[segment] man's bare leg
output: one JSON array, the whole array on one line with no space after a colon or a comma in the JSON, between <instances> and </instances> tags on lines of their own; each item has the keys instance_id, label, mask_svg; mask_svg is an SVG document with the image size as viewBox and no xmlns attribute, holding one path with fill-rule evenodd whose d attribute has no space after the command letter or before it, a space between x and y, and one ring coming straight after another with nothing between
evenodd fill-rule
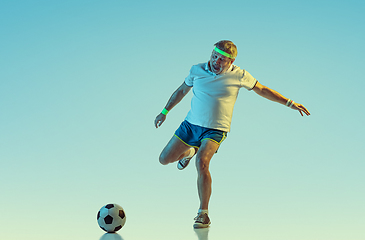
<instances>
[{"instance_id":1,"label":"man's bare leg","mask_svg":"<svg viewBox=\"0 0 365 240\"><path fill-rule=\"evenodd\" d=\"M161 153L159 159L160 163L164 165L175 162L181 159L186 156L190 153L190 147L188 146L175 136L173 136L167 144Z\"/></svg>"},{"instance_id":2,"label":"man's bare leg","mask_svg":"<svg viewBox=\"0 0 365 240\"><path fill-rule=\"evenodd\" d=\"M195 219L194 228L207 228L211 224L210 220L208 216L208 209L209 201L211 196L212 188L212 180L209 169L209 165L212 158L219 146L216 142L209 140L205 140L202 144L197 154L196 163L198 174L197 184L198 186L198 192L200 200L200 206L197 217Z\"/></svg>"},{"instance_id":3,"label":"man's bare leg","mask_svg":"<svg viewBox=\"0 0 365 240\"><path fill-rule=\"evenodd\" d=\"M212 191L212 180L211 175L209 169L209 165L212 158L215 153L219 147L219 144L210 140L204 140L197 154L196 161L196 165L198 173L197 185L198 187L198 192L200 200L200 209L208 209L209 202Z\"/></svg>"}]
</instances>

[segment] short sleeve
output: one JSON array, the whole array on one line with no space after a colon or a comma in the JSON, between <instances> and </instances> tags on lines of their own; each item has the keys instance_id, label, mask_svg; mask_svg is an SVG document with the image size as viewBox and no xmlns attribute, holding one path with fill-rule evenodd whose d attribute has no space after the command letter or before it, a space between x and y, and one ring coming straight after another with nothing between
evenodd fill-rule
<instances>
[{"instance_id":1,"label":"short sleeve","mask_svg":"<svg viewBox=\"0 0 365 240\"><path fill-rule=\"evenodd\" d=\"M243 69L243 74L241 80L241 86L248 90L252 90L255 86L257 82L257 81L248 71L244 70Z\"/></svg>"},{"instance_id":2,"label":"short sleeve","mask_svg":"<svg viewBox=\"0 0 365 240\"><path fill-rule=\"evenodd\" d=\"M185 84L190 87L194 86L193 85L194 77L193 73L193 69L194 65L190 70L189 74L185 79Z\"/></svg>"}]
</instances>

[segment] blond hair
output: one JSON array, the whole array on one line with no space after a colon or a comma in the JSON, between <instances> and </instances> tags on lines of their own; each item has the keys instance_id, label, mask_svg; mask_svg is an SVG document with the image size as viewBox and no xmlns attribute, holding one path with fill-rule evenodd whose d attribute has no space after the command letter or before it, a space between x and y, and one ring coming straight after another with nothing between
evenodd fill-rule
<instances>
[{"instance_id":1,"label":"blond hair","mask_svg":"<svg viewBox=\"0 0 365 240\"><path fill-rule=\"evenodd\" d=\"M221 50L230 54L234 57L232 58L236 58L238 51L237 53L237 48L235 44L231 41L227 40L222 40L218 42L213 45L215 46Z\"/></svg>"}]
</instances>

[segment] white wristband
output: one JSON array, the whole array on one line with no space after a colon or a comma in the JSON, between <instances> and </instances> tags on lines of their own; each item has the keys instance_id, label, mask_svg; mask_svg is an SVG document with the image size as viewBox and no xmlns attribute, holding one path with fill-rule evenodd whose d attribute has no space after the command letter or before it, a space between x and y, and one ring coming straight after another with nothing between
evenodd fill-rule
<instances>
[{"instance_id":1,"label":"white wristband","mask_svg":"<svg viewBox=\"0 0 365 240\"><path fill-rule=\"evenodd\" d=\"M286 106L287 106L291 108L293 106L294 102L294 101L290 99L289 98L286 104Z\"/></svg>"}]
</instances>

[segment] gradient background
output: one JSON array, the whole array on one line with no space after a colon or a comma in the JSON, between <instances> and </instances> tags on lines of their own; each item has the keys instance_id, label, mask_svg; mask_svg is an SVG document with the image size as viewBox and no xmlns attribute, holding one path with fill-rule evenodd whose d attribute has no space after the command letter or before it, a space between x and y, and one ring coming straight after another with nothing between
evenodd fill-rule
<instances>
[{"instance_id":1,"label":"gradient background","mask_svg":"<svg viewBox=\"0 0 365 240\"><path fill-rule=\"evenodd\" d=\"M191 93L169 113L167 120L160 129L155 129L153 123L156 115L162 110L171 94L184 80L193 64L208 61L215 42L224 39L232 40L239 48L235 64L247 70L263 84L306 106L312 115L307 117L243 89L236 103L231 132L212 161L213 191L210 206L211 226L208 239L253 240L365 240L364 105L365 4L359 0L259 1L156 1L78 0L50 1L2 0L0 4L0 194L0 240L79 239L98 240L104 237L96 222L97 211L107 203L117 203L124 207L127 215L126 225L114 238L126 240L175 240L199 239L191 227L199 204L196 188L196 171L193 164L183 171L178 171L175 165L163 166L158 163L158 155L189 110Z\"/></svg>"}]
</instances>

